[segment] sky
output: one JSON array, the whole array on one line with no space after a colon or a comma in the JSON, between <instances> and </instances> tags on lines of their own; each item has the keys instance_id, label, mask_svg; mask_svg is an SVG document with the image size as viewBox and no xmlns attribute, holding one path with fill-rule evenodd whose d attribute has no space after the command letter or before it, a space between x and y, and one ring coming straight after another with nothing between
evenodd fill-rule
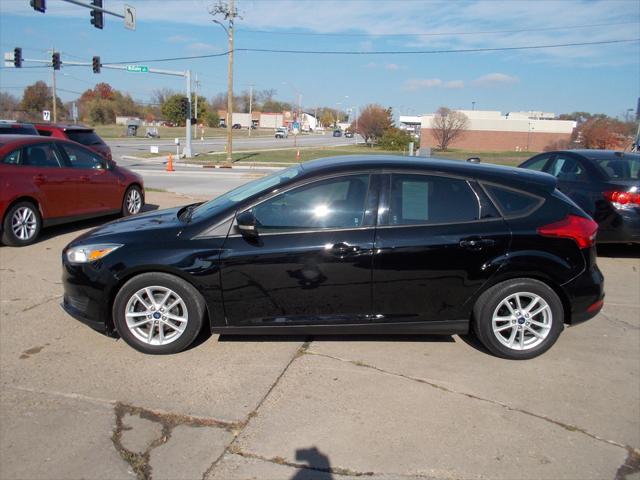
<instances>
[{"instance_id":1,"label":"sky","mask_svg":"<svg viewBox=\"0 0 640 480\"><path fill-rule=\"evenodd\" d=\"M531 0L430 1L410 0L236 0L240 18L236 20L234 86L236 93L246 89L276 89L278 99L295 103L299 93L305 110L324 105L344 110L374 103L393 107L395 113L415 115L432 112L441 106L476 110L567 112L577 111L600 112L619 117L636 108L640 91L640 0ZM200 93L208 98L226 90L227 56L167 62L149 61L163 58L226 53L229 48L224 28L214 23L208 9L217 2L207 0L104 0L105 9L122 13L125 2L137 9L137 30L126 30L121 19L106 15L103 31L91 26L89 10L60 0L47 0L46 14L34 11L27 0L0 0L0 45L3 53L21 47L25 59L49 59L51 47L61 52L62 61L88 61L97 54L103 63L122 62L178 71L190 69L200 82ZM79 93L102 81L131 94L136 100L149 102L155 89L185 90L185 80L179 77L108 70L93 75L91 67L65 66L57 75L58 95L65 101L77 98ZM50 68L0 68L0 90L20 97L24 87L38 80L51 81ZM520 50L473 52L445 52L452 50L486 49L613 41L636 40L623 43ZM245 49L357 52L350 55L241 51Z\"/></svg>"}]
</instances>

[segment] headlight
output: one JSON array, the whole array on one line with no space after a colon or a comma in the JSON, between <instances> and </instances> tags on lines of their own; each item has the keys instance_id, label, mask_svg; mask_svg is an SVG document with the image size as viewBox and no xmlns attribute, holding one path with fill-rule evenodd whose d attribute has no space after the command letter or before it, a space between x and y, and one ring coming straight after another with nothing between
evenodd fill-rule
<instances>
[{"instance_id":1,"label":"headlight","mask_svg":"<svg viewBox=\"0 0 640 480\"><path fill-rule=\"evenodd\" d=\"M66 255L69 262L74 263L86 263L98 260L104 257L122 246L121 244L95 244L91 245L86 245L73 247L67 250Z\"/></svg>"}]
</instances>

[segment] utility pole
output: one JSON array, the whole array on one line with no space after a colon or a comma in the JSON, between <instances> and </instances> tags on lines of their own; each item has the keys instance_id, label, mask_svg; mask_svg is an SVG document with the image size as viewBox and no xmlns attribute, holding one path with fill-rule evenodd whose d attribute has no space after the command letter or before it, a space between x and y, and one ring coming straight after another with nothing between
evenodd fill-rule
<instances>
[{"instance_id":1,"label":"utility pole","mask_svg":"<svg viewBox=\"0 0 640 480\"><path fill-rule=\"evenodd\" d=\"M195 110L194 119L199 120L198 115L198 97L199 83L197 73L195 75L195 79L194 83L195 87ZM197 136L198 121L197 120L194 126L194 137L198 137Z\"/></svg>"},{"instance_id":2,"label":"utility pole","mask_svg":"<svg viewBox=\"0 0 640 480\"><path fill-rule=\"evenodd\" d=\"M212 20L224 29L228 36L228 80L226 124L227 132L227 147L226 166L231 166L232 162L232 139L233 89L233 71L234 49L234 26L235 18L239 17L234 0L229 0L229 3L220 2L209 10L209 14L215 15L221 14L228 23L227 27L220 21L216 19Z\"/></svg>"},{"instance_id":3,"label":"utility pole","mask_svg":"<svg viewBox=\"0 0 640 480\"><path fill-rule=\"evenodd\" d=\"M56 72L55 68L52 67L52 100L53 108L52 106L53 114L53 123L57 123L57 103L56 98L57 100L56 85ZM54 48L52 48L52 56L55 52L56 53Z\"/></svg>"},{"instance_id":4,"label":"utility pole","mask_svg":"<svg viewBox=\"0 0 640 480\"><path fill-rule=\"evenodd\" d=\"M251 135L251 131L253 126L252 113L252 94L253 84L251 84L250 87L249 109L250 120L248 136L250 137Z\"/></svg>"}]
</instances>

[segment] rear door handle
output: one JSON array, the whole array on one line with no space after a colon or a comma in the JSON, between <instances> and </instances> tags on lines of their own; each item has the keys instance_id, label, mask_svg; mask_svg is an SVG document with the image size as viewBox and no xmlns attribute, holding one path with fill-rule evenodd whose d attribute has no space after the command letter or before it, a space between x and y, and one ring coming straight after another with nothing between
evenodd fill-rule
<instances>
[{"instance_id":1,"label":"rear door handle","mask_svg":"<svg viewBox=\"0 0 640 480\"><path fill-rule=\"evenodd\" d=\"M491 239L471 238L460 240L459 244L461 247L472 250L480 250L484 247L489 247L494 245L495 241Z\"/></svg>"}]
</instances>

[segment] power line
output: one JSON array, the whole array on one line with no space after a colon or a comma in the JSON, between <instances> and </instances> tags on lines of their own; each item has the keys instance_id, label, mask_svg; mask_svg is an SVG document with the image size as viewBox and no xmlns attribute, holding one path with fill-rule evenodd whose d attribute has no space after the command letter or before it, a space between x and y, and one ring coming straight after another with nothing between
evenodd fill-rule
<instances>
[{"instance_id":1,"label":"power line","mask_svg":"<svg viewBox=\"0 0 640 480\"><path fill-rule=\"evenodd\" d=\"M166 58L156 59L147 59L127 61L109 62L102 62L110 65L131 64L147 62L164 62L197 59L201 59L219 57L227 56L231 52L226 50L226 52L215 54L209 54L189 56L177 57Z\"/></svg>"},{"instance_id":2,"label":"power line","mask_svg":"<svg viewBox=\"0 0 640 480\"><path fill-rule=\"evenodd\" d=\"M447 36L463 36L508 33L517 33L543 31L550 31L576 29L590 28L621 25L635 24L640 23L637 21L628 21L624 22L618 22L552 27L543 27L522 29L502 30L451 32L415 33L383 33L379 34L371 33L350 33L330 32L326 33L318 32L285 32L269 30L263 30L241 29L240 32L290 36L324 36L347 37L424 37Z\"/></svg>"}]
</instances>

